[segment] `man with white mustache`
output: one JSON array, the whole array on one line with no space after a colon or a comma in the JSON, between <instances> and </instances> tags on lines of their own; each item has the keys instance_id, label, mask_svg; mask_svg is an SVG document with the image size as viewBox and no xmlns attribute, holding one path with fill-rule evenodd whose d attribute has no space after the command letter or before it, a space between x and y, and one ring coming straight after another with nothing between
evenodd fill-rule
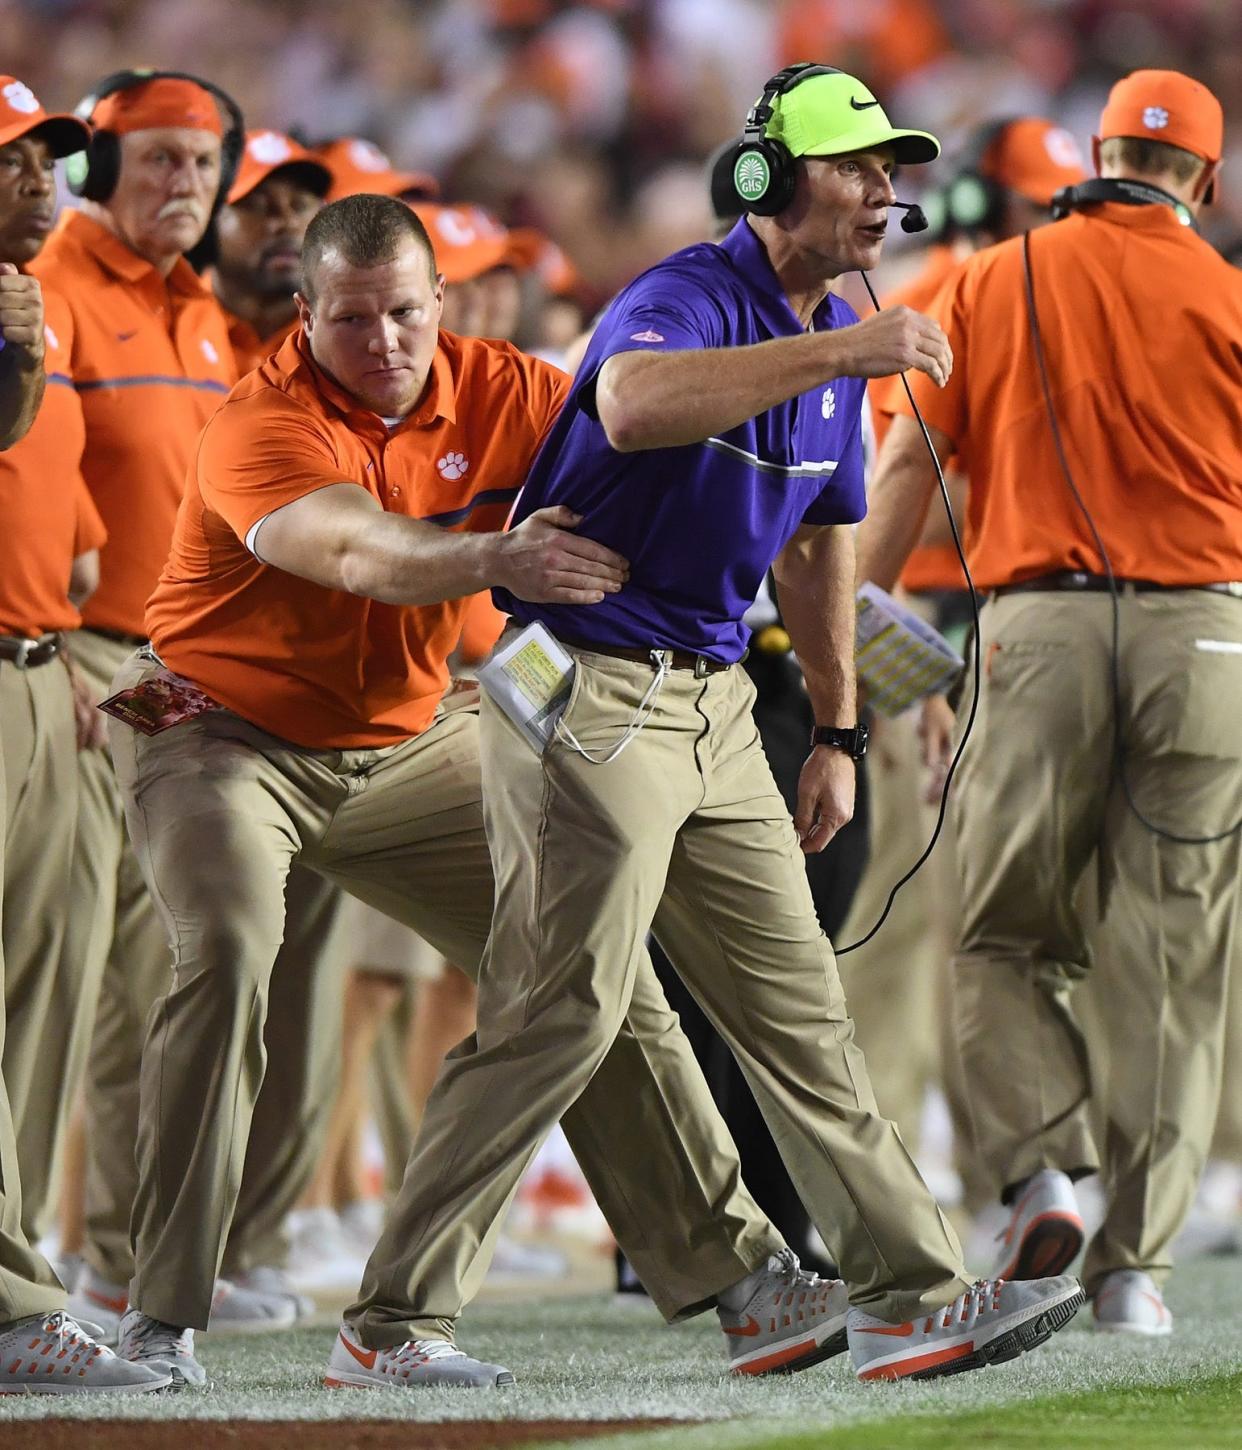
<instances>
[{"instance_id":1,"label":"man with white mustache","mask_svg":"<svg viewBox=\"0 0 1242 1450\"><path fill-rule=\"evenodd\" d=\"M183 485L198 435L238 377L225 314L184 256L202 240L220 196L223 150L234 138L220 101L206 85L179 74L130 72L107 78L82 108L95 128L89 149L68 161L69 183L83 198L80 209L65 213L31 272L66 297L75 325L69 373L82 405L87 437L81 471L110 536L100 558L100 581L73 644L73 658L98 698L109 693L113 672L144 636L144 610L167 556ZM63 1100L74 1097L85 1065L87 1149L84 1262L72 1301L74 1308L113 1333L126 1304L132 1265L128 1223L134 1194L138 1066L147 1011L165 989L171 965L167 943L125 837L111 759L99 749L80 751L77 836L61 974L64 985ZM221 1281L213 1305L213 1328L279 1327L291 1323L296 1309L289 1298L240 1289ZM38 1206L31 1205L24 1226L38 1232Z\"/></svg>"}]
</instances>

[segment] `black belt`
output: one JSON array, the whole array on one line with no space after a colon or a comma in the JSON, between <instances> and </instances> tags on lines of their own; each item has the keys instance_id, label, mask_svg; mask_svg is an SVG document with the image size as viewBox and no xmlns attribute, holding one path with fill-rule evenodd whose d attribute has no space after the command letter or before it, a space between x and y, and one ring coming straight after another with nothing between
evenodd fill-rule
<instances>
[{"instance_id":1,"label":"black belt","mask_svg":"<svg viewBox=\"0 0 1242 1450\"><path fill-rule=\"evenodd\" d=\"M1110 582L1107 576L1073 571L1063 571L996 587L989 592L995 596L1026 592L1110 592ZM1189 590L1204 590L1242 599L1242 581L1215 582L1183 585L1170 585L1151 581L1116 577L1111 583L1118 591L1149 592L1183 592Z\"/></svg>"},{"instance_id":2,"label":"black belt","mask_svg":"<svg viewBox=\"0 0 1242 1450\"><path fill-rule=\"evenodd\" d=\"M147 637L93 625L85 625L86 630L103 638L134 648L142 647L148 643Z\"/></svg>"},{"instance_id":3,"label":"black belt","mask_svg":"<svg viewBox=\"0 0 1242 1450\"><path fill-rule=\"evenodd\" d=\"M58 632L35 639L0 636L0 660L6 660L12 663L20 670L31 669L55 659L64 647L64 636Z\"/></svg>"},{"instance_id":4,"label":"black belt","mask_svg":"<svg viewBox=\"0 0 1242 1450\"><path fill-rule=\"evenodd\" d=\"M558 636L559 643L571 649L639 662L651 666L653 653L665 656L668 668L691 670L697 677L722 672L731 668L733 664L727 664L687 650L671 649L614 646L568 640Z\"/></svg>"}]
</instances>

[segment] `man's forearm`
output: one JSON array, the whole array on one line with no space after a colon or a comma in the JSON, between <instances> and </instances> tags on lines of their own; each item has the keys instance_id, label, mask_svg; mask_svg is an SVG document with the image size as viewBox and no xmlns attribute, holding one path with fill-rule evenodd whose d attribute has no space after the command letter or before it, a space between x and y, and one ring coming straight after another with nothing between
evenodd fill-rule
<instances>
[{"instance_id":1,"label":"man's forearm","mask_svg":"<svg viewBox=\"0 0 1242 1450\"><path fill-rule=\"evenodd\" d=\"M376 511L347 544L340 563L341 586L349 592L390 604L405 605L428 604L475 594L497 581L496 550L501 534L453 533L422 521Z\"/></svg>"},{"instance_id":2,"label":"man's forearm","mask_svg":"<svg viewBox=\"0 0 1242 1450\"><path fill-rule=\"evenodd\" d=\"M16 348L9 347L0 354L0 450L9 448L26 435L34 421L43 397L45 385L45 373L41 361L28 364Z\"/></svg>"},{"instance_id":3,"label":"man's forearm","mask_svg":"<svg viewBox=\"0 0 1242 1450\"><path fill-rule=\"evenodd\" d=\"M849 525L801 528L776 561L775 572L782 615L802 669L817 724L850 728L857 724L857 702L855 672L855 572L854 531Z\"/></svg>"},{"instance_id":4,"label":"man's forearm","mask_svg":"<svg viewBox=\"0 0 1242 1450\"><path fill-rule=\"evenodd\" d=\"M870 580L887 590L893 589L909 556L919 540L936 480L935 469L915 419L900 415L894 418L884 443L869 490L867 515L859 528L857 544L859 581ZM935 428L928 430L942 464L953 452L952 440Z\"/></svg>"},{"instance_id":5,"label":"man's forearm","mask_svg":"<svg viewBox=\"0 0 1242 1450\"><path fill-rule=\"evenodd\" d=\"M694 444L729 430L778 404L849 372L851 353L846 330L803 335L739 347L683 351L664 354L637 352L620 354L608 360L601 372L597 392L597 409L611 445L620 452Z\"/></svg>"}]
</instances>

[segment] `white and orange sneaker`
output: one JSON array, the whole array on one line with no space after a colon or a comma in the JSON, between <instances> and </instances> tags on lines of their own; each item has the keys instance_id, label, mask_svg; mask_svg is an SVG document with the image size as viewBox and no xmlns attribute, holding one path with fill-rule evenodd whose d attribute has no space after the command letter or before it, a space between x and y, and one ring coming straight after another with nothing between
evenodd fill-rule
<instances>
[{"instance_id":1,"label":"white and orange sneaker","mask_svg":"<svg viewBox=\"0 0 1242 1450\"><path fill-rule=\"evenodd\" d=\"M173 1380L167 1367L132 1363L117 1356L91 1336L67 1313L59 1311L50 1314L21 1320L0 1328L0 1395L39 1394L147 1393L169 1388Z\"/></svg>"},{"instance_id":2,"label":"white and orange sneaker","mask_svg":"<svg viewBox=\"0 0 1242 1450\"><path fill-rule=\"evenodd\" d=\"M1056 1170L1048 1169L1032 1175L1014 1201L1007 1226L1000 1236L1001 1248L992 1278L999 1280L1031 1280L1062 1274L1076 1258L1084 1243L1084 1226L1072 1183L1068 1176Z\"/></svg>"},{"instance_id":3,"label":"white and orange sneaker","mask_svg":"<svg viewBox=\"0 0 1242 1450\"><path fill-rule=\"evenodd\" d=\"M429 1387L484 1388L513 1386L513 1373L500 1366L474 1360L447 1340L413 1340L380 1349L369 1349L360 1342L349 1324L342 1323L328 1362L322 1383L330 1389L357 1388L384 1388L413 1389Z\"/></svg>"},{"instance_id":4,"label":"white and orange sneaker","mask_svg":"<svg viewBox=\"0 0 1242 1450\"><path fill-rule=\"evenodd\" d=\"M1163 1337L1171 1335L1173 1320L1159 1289L1147 1272L1127 1270L1110 1272L1103 1277L1093 1299L1094 1324L1097 1332L1128 1333L1152 1337Z\"/></svg>"},{"instance_id":5,"label":"white and orange sneaker","mask_svg":"<svg viewBox=\"0 0 1242 1450\"><path fill-rule=\"evenodd\" d=\"M116 1346L121 1320L128 1308L128 1287L107 1281L87 1264L82 1263L68 1299L67 1309L71 1317L80 1323L89 1323L100 1331L94 1336L101 1344Z\"/></svg>"},{"instance_id":6,"label":"white and orange sneaker","mask_svg":"<svg viewBox=\"0 0 1242 1450\"><path fill-rule=\"evenodd\" d=\"M848 1339L855 1371L860 1380L909 1378L926 1379L980 1368L1007 1361L1039 1345L1069 1322L1086 1299L1078 1280L1065 1276L1027 1282L980 1281L950 1304L917 1321L893 1324L854 1308L848 1315Z\"/></svg>"},{"instance_id":7,"label":"white and orange sneaker","mask_svg":"<svg viewBox=\"0 0 1242 1450\"><path fill-rule=\"evenodd\" d=\"M749 1278L755 1282L747 1301L737 1309L718 1303L717 1312L726 1341L730 1373L755 1376L792 1373L816 1364L847 1349L846 1320L849 1307L848 1292L842 1280L826 1280L802 1269L796 1255L787 1248L770 1257L765 1268Z\"/></svg>"}]
</instances>

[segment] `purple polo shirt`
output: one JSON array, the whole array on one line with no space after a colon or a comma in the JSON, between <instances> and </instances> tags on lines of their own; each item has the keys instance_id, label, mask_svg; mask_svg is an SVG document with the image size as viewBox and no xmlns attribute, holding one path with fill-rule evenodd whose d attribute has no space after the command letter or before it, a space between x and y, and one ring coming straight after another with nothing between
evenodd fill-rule
<instances>
[{"instance_id":1,"label":"purple polo shirt","mask_svg":"<svg viewBox=\"0 0 1242 1450\"><path fill-rule=\"evenodd\" d=\"M514 513L515 524L544 506L566 505L584 517L578 532L616 550L630 561L631 577L620 593L588 606L531 604L494 589L495 604L521 624L539 620L558 638L600 646L680 648L732 663L742 656L750 634L742 620L774 559L801 524L854 524L865 512L861 416L865 384L860 378L837 378L701 444L620 454L611 448L595 412L595 388L601 366L614 354L636 350L663 352L750 345L803 332L756 235L743 218L720 245L698 244L671 256L636 279L610 305L596 329L569 398L533 466ZM813 314L815 331L847 326L859 320L847 303L830 294Z\"/></svg>"}]
</instances>

